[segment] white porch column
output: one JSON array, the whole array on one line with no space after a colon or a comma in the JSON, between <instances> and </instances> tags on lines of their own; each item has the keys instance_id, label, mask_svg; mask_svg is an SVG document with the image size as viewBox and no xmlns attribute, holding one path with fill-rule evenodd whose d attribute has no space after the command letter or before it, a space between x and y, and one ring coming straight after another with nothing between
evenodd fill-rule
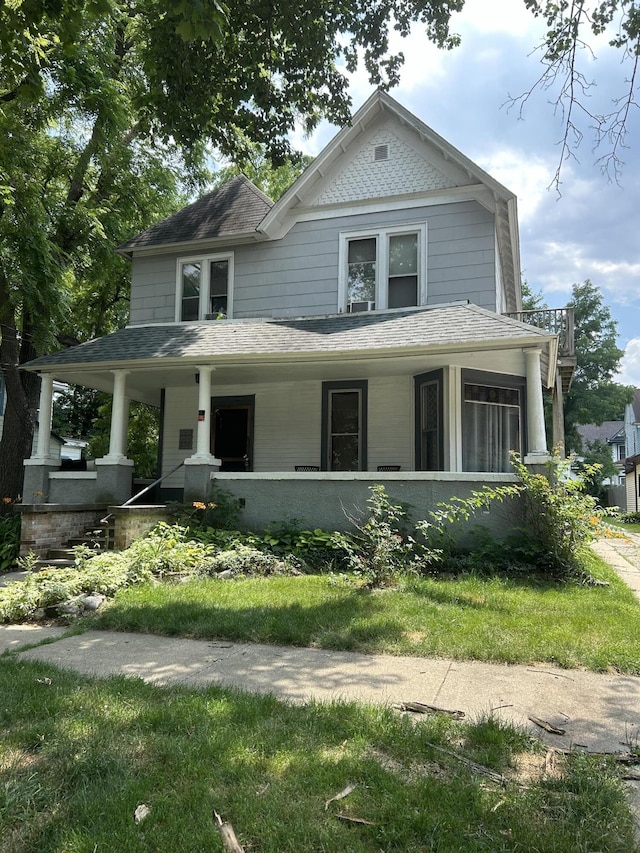
<instances>
[{"instance_id":1,"label":"white porch column","mask_svg":"<svg viewBox=\"0 0 640 853\"><path fill-rule=\"evenodd\" d=\"M50 447L52 419L52 409L53 377L49 374L41 374L41 379L38 424L38 437L35 458L43 463L50 461L51 455Z\"/></svg>"},{"instance_id":2,"label":"white porch column","mask_svg":"<svg viewBox=\"0 0 640 853\"><path fill-rule=\"evenodd\" d=\"M199 382L198 391L198 413L196 443L196 452L186 461L194 463L215 464L221 464L211 453L211 410L212 372L216 369L210 365L199 365L197 369Z\"/></svg>"},{"instance_id":3,"label":"white porch column","mask_svg":"<svg viewBox=\"0 0 640 853\"><path fill-rule=\"evenodd\" d=\"M123 370L113 370L114 380L109 452L107 456L102 458L111 462L118 462L126 459L126 446L128 422L129 400L125 393L126 389L126 378L130 371Z\"/></svg>"},{"instance_id":4,"label":"white porch column","mask_svg":"<svg viewBox=\"0 0 640 853\"><path fill-rule=\"evenodd\" d=\"M527 411L528 445L527 456L548 456L545 427L540 358L542 351L539 347L525 350L525 359L527 386Z\"/></svg>"}]
</instances>

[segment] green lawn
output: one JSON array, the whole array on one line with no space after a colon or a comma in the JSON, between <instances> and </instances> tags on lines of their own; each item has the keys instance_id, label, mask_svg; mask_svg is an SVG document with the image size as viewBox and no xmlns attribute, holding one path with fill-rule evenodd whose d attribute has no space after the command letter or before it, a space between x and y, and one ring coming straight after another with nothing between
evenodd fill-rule
<instances>
[{"instance_id":1,"label":"green lawn","mask_svg":"<svg viewBox=\"0 0 640 853\"><path fill-rule=\"evenodd\" d=\"M607 565L593 556L590 567L592 574L611 583L609 587L473 576L416 580L400 590L359 590L352 582L325 576L276 577L227 580L192 580L176 584L144 584L121 590L91 625L98 628L128 630L201 638L221 637L236 640L398 654L436 656L515 663L550 662L566 667L583 667L600 671L611 669L640 675L640 603Z\"/></svg>"},{"instance_id":2,"label":"green lawn","mask_svg":"<svg viewBox=\"0 0 640 853\"><path fill-rule=\"evenodd\" d=\"M201 692L156 688L133 679L92 680L6 655L0 661L0 848L6 853L216 853L224 849L212 821L212 809L232 824L246 853L429 853L496 853L514 851L633 853L638 850L617 769L601 759L577 755L550 762L529 737L490 719L467 725L439 716L412 721L387 708L370 708L351 704L288 706L270 697L251 696L213 688ZM504 774L504 783L473 771L459 756ZM133 815L140 805L148 806L148 816L138 824ZM353 790L341 799L331 799L352 786ZM433 746L456 753L455 758Z\"/></svg>"}]
</instances>

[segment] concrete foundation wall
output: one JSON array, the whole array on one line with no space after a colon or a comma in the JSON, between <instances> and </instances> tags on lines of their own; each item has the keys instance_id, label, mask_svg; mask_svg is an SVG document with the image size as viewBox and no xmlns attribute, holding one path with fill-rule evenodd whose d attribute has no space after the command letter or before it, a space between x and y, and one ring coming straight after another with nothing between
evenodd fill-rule
<instances>
[{"instance_id":1,"label":"concrete foundation wall","mask_svg":"<svg viewBox=\"0 0 640 853\"><path fill-rule=\"evenodd\" d=\"M320 527L327 530L347 530L350 525L347 516L366 511L370 485L382 483L392 503L409 503L409 518L414 523L424 518L441 502L449 501L454 496L464 498L488 485L493 487L516 483L516 476L506 474L454 474L445 472L375 473L360 472L347 474L325 473L237 474L217 473L212 483L213 490L217 487L230 493L245 505L239 519L239 526L245 529L261 530L271 522L294 518L310 528ZM488 512L479 511L468 526L467 531L478 523L499 539L505 537L520 520L520 501L516 499L505 503L494 503Z\"/></svg>"},{"instance_id":2,"label":"concrete foundation wall","mask_svg":"<svg viewBox=\"0 0 640 853\"><path fill-rule=\"evenodd\" d=\"M96 503L96 493L97 477L96 472L81 472L73 471L63 472L57 471L49 473L49 493L48 502L62 504L69 500L70 494L72 494L74 503Z\"/></svg>"}]
</instances>

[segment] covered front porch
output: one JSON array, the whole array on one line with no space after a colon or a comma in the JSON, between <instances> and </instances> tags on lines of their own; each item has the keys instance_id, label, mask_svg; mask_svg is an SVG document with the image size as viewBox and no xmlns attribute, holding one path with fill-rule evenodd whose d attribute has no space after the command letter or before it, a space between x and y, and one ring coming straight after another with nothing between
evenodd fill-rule
<instances>
[{"instance_id":1,"label":"covered front porch","mask_svg":"<svg viewBox=\"0 0 640 853\"><path fill-rule=\"evenodd\" d=\"M384 482L392 499L411 504L419 518L439 502L491 483L512 482L509 452L517 451L528 464L541 465L548 459L542 387L554 387L558 336L468 304L408 312L388 312L366 317L353 315L285 321L217 321L161 327L134 327L29 364L41 374L40 431L36 452L25 464L24 503L122 505L133 496L134 463L127 455L126 439L130 399L158 406L161 424L156 501L207 501L216 486L232 493L242 508L242 526L260 528L279 518L296 516L313 526L344 527L345 507L364 507L371 483ZM87 472L61 471L48 452L54 379L113 393L109 452Z\"/></svg>"}]
</instances>

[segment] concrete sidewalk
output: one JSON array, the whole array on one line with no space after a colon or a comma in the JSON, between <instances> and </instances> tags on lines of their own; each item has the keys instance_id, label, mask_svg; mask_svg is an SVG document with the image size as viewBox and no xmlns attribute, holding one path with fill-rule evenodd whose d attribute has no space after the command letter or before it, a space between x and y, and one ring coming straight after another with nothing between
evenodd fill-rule
<instances>
[{"instance_id":1,"label":"concrete sidewalk","mask_svg":"<svg viewBox=\"0 0 640 853\"><path fill-rule=\"evenodd\" d=\"M139 678L159 686L180 685L191 689L214 685L274 695L291 702L350 700L377 703L419 702L461 712L470 720L489 714L529 729L547 744L565 748L577 747L592 752L626 752L640 744L640 677L562 669L549 665L515 666L428 658L401 657L214 641L198 641L139 634L92 631L66 637L62 628L26 626L0 627L0 651L15 650L21 658L39 661L96 677L123 675ZM631 544L614 540L596 544L596 549L640 597L640 538L636 537ZM630 782L632 805L640 822L640 782ZM531 716L564 730L564 734L551 734L530 721ZM22 651L20 647L49 639L51 643Z\"/></svg>"},{"instance_id":2,"label":"concrete sidewalk","mask_svg":"<svg viewBox=\"0 0 640 853\"><path fill-rule=\"evenodd\" d=\"M213 641L184 640L142 634L91 631L21 652L19 656L99 677L119 674L136 677L160 686L179 685L194 689L215 685L274 695L292 702L350 700L377 703L420 702L463 712L470 719L487 713L529 728L553 746L582 747L592 751L626 751L640 741L640 678L560 669L549 665L513 666L474 662L377 655ZM528 720L532 715L566 731L564 735L551 735Z\"/></svg>"}]
</instances>

